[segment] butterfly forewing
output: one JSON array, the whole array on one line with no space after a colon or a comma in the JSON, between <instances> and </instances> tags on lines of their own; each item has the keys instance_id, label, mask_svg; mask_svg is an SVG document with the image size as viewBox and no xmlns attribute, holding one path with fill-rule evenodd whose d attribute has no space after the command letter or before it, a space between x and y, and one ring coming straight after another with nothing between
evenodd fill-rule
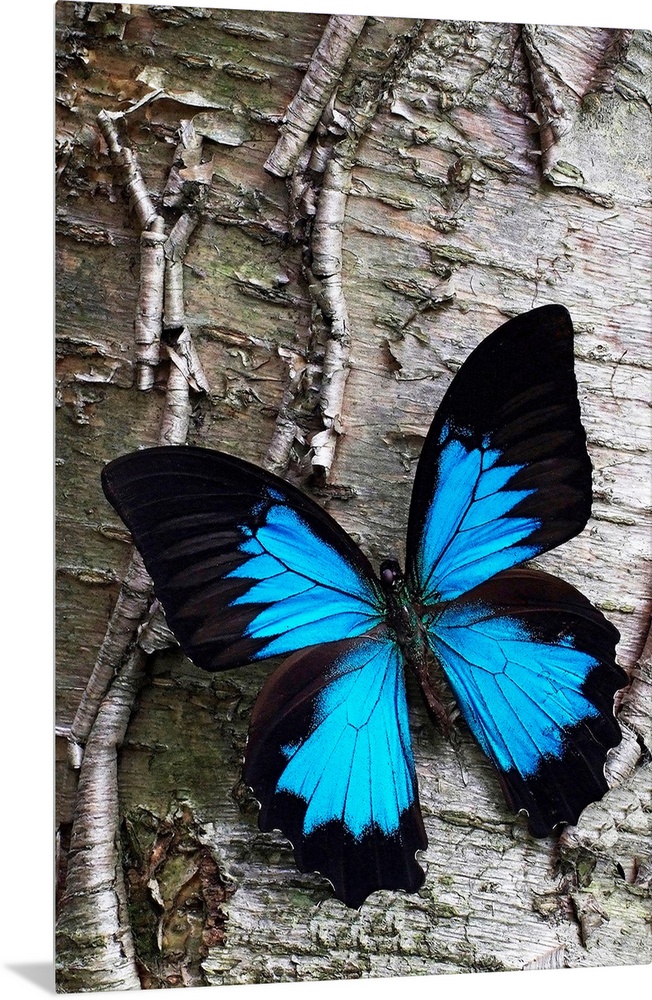
<instances>
[{"instance_id":1,"label":"butterfly forewing","mask_svg":"<svg viewBox=\"0 0 652 1000\"><path fill-rule=\"evenodd\" d=\"M452 600L498 573L559 544L581 531L589 517L591 504L591 469L580 415L573 361L573 330L568 312L561 306L546 306L507 322L479 345L461 367L444 397L427 436L418 465L410 508L407 548L407 575L416 598L424 603Z\"/></svg>"},{"instance_id":2,"label":"butterfly forewing","mask_svg":"<svg viewBox=\"0 0 652 1000\"><path fill-rule=\"evenodd\" d=\"M206 670L220 670L327 641L365 633L383 618L383 597L366 557L334 520L299 490L246 462L207 449L162 447L136 452L111 462L102 473L105 493L130 530L141 553L170 626L188 657Z\"/></svg>"}]
</instances>

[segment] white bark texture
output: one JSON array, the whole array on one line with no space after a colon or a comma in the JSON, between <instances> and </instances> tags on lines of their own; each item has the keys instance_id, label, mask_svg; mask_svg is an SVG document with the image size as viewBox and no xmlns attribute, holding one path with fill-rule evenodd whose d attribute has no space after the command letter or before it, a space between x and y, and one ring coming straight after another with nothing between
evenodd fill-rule
<instances>
[{"instance_id":1,"label":"white bark texture","mask_svg":"<svg viewBox=\"0 0 652 1000\"><path fill-rule=\"evenodd\" d=\"M58 4L58 655L60 880L59 989L66 991L642 963L650 961L650 519L650 195L652 38L648 32L391 19L112 4ZM102 464L138 446L188 441L248 458L298 482L332 513L374 561L404 554L404 535L415 463L433 414L453 374L478 342L508 317L551 301L567 305L574 319L580 400L594 472L594 514L582 535L536 562L580 588L620 629L619 661L633 679L620 701L624 741L607 762L612 790L559 837L536 841L506 808L494 772L461 723L449 739L435 731L415 690L410 690L412 733L426 830L425 885L417 895L377 892L355 913L337 902L320 876L297 873L286 840L257 831L255 803L239 774L252 705L270 664L208 676L184 659L166 634L124 530L100 493Z\"/></svg>"}]
</instances>

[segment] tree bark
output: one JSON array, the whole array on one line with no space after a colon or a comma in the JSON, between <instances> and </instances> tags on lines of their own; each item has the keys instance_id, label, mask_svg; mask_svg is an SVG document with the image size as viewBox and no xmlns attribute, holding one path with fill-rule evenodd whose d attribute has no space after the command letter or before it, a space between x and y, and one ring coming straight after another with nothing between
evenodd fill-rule
<instances>
[{"instance_id":1,"label":"tree bark","mask_svg":"<svg viewBox=\"0 0 652 1000\"><path fill-rule=\"evenodd\" d=\"M60 2L57 6L58 617L57 796L60 857L59 988L64 991L641 963L650 961L650 601L649 234L652 36L646 32L131 5ZM129 537L102 496L99 479L104 462L144 445L189 441L249 459L299 483L332 513L376 564L391 554L401 560L414 467L431 419L453 374L475 345L508 317L551 301L565 304L574 318L580 403L594 472L594 513L584 533L536 562L580 588L620 629L619 662L633 676L619 712L625 740L608 760L611 791L559 837L535 842L504 804L495 773L460 722L451 739L435 731L415 690L411 702L412 733L427 835L425 887L416 895L377 892L355 913L334 900L323 878L297 873L287 841L257 831L255 802L239 778L249 716L271 663L212 676L195 669L175 648L132 553Z\"/></svg>"}]
</instances>

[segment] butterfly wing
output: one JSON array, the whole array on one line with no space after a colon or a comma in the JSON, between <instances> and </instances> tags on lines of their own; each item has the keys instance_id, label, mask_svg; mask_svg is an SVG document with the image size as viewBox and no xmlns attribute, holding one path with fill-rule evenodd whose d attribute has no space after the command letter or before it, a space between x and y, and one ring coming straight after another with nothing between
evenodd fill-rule
<instances>
[{"instance_id":1,"label":"butterfly wing","mask_svg":"<svg viewBox=\"0 0 652 1000\"><path fill-rule=\"evenodd\" d=\"M107 464L101 478L106 496L130 530L150 574L170 626L186 654L201 668L216 671L323 642L363 634L383 619L383 597L366 557L332 518L299 490L246 462L220 453L195 447L160 447L132 453Z\"/></svg>"},{"instance_id":2,"label":"butterfly wing","mask_svg":"<svg viewBox=\"0 0 652 1000\"><path fill-rule=\"evenodd\" d=\"M320 646L296 653L269 677L260 694L253 713L243 775L261 803L259 822L262 830L280 829L291 840L300 871L319 871L332 882L336 895L348 905L358 908L369 894L381 888L415 891L423 884L425 874L415 859L415 852L428 846L420 812L408 720L402 655L389 631L381 628L370 635Z\"/></svg>"},{"instance_id":3,"label":"butterfly wing","mask_svg":"<svg viewBox=\"0 0 652 1000\"><path fill-rule=\"evenodd\" d=\"M461 711L477 741L496 766L510 808L528 811L530 831L536 836L546 836L559 822L575 823L586 805L602 797L608 788L603 770L608 750L618 744L622 736L613 711L614 693L628 682L625 673L614 663L618 632L592 604L572 586L552 576L534 570L519 568L500 573L459 600L427 610L425 621L429 643L454 692Z\"/></svg>"},{"instance_id":4,"label":"butterfly wing","mask_svg":"<svg viewBox=\"0 0 652 1000\"><path fill-rule=\"evenodd\" d=\"M582 530L591 512L591 469L580 414L573 363L573 331L569 313L561 306L544 306L507 322L482 342L461 367L445 395L425 441L416 474L409 517L407 549L407 576L413 593L424 605L453 599L502 571L562 543Z\"/></svg>"}]
</instances>

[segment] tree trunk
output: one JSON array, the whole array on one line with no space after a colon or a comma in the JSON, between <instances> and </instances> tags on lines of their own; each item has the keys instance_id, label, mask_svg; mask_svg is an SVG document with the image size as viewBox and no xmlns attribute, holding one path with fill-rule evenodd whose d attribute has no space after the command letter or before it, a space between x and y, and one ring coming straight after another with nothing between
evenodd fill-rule
<instances>
[{"instance_id":1,"label":"tree trunk","mask_svg":"<svg viewBox=\"0 0 652 1000\"><path fill-rule=\"evenodd\" d=\"M59 989L67 991L650 962L650 597L649 430L651 35L645 32L112 4L57 4L58 120L57 296L58 300L58 655ZM426 884L417 895L377 892L356 913L335 900L323 878L297 873L285 838L258 832L256 802L239 777L249 717L270 664L215 675L199 672L171 643L128 535L102 496L99 477L104 462L144 445L186 441L236 454L297 481L335 516L373 561L404 556L404 538L415 463L433 415L453 374L475 345L508 317L549 302L564 303L574 316L580 401L594 473L594 513L584 533L536 562L580 588L620 629L619 662L634 678L619 710L624 742L608 759L612 790L559 837L535 842L505 806L495 773L461 723L449 739L434 730L416 692L411 692L411 724L426 832Z\"/></svg>"}]
</instances>

